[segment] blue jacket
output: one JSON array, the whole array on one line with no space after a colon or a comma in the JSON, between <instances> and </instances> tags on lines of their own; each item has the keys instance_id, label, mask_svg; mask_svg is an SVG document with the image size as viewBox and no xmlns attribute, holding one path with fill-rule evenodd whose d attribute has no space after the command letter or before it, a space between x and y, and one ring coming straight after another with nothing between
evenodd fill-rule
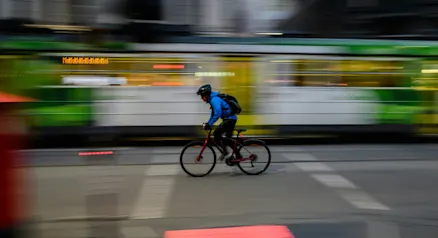
<instances>
[{"instance_id":1,"label":"blue jacket","mask_svg":"<svg viewBox=\"0 0 438 238\"><path fill-rule=\"evenodd\" d=\"M212 126L219 118L224 119L230 119L237 120L237 115L235 114L231 114L231 109L229 105L222 99L218 96L219 92L211 92L211 94L207 102L210 103L211 107L211 115L208 124Z\"/></svg>"}]
</instances>

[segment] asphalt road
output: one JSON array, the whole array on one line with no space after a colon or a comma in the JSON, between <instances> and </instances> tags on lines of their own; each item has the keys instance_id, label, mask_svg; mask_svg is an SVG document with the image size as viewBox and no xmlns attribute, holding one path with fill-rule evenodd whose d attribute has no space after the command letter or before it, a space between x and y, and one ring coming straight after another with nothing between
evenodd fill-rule
<instances>
[{"instance_id":1,"label":"asphalt road","mask_svg":"<svg viewBox=\"0 0 438 238\"><path fill-rule=\"evenodd\" d=\"M389 238L420 237L424 238L435 237L438 232L438 190L436 186L438 179L438 146L431 144L394 145L278 146L272 146L273 163L265 174L258 176L247 176L232 168L221 164L209 177L193 178L184 175L178 164L180 148L114 148L115 154L104 159L112 166L81 166L89 162L89 158L76 155L82 150L46 150L22 152L33 166L29 170L34 179L34 213L40 222L37 227L41 237L85 237L90 230L90 222L86 223L83 218L90 217L111 218L119 222L110 221L93 223L98 231L110 232L105 237L118 232L124 237L161 237L165 231L174 230L265 224L287 225L296 238L334 237L345 238L385 237Z\"/></svg>"}]
</instances>

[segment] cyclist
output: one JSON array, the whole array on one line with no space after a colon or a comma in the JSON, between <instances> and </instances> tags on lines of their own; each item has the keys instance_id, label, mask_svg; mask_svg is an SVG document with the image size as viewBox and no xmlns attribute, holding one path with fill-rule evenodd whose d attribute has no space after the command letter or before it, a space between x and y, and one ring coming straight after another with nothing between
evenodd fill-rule
<instances>
[{"instance_id":1,"label":"cyclist","mask_svg":"<svg viewBox=\"0 0 438 238\"><path fill-rule=\"evenodd\" d=\"M227 138L231 138L237 121L237 115L231 113L231 109L227 102L218 96L219 92L213 92L210 84L207 84L200 87L197 92L197 95L200 95L203 101L210 104L211 108L211 113L210 118L207 122L203 124L204 129L207 130L211 129L215 122L220 118L223 119L221 123L216 129L213 133L215 142L222 148L222 154L219 158L220 160L229 159L233 153L228 153L227 146L234 147L230 140L226 140L221 137L225 134Z\"/></svg>"}]
</instances>

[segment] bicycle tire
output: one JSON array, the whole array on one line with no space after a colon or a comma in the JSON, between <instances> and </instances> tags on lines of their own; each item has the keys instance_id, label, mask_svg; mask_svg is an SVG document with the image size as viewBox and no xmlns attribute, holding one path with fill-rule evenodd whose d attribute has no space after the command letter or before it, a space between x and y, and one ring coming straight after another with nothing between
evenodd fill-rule
<instances>
[{"instance_id":1,"label":"bicycle tire","mask_svg":"<svg viewBox=\"0 0 438 238\"><path fill-rule=\"evenodd\" d=\"M266 171L268 168L271 162L271 153L269 148L264 141L253 139L249 140L246 140L238 149L239 154L240 154L240 150L247 145L252 144L250 145L254 145L254 144L262 146L267 150L268 154L268 161L265 167L260 171L256 173L252 173L246 170L238 163L237 165L242 172L248 175L258 175Z\"/></svg>"},{"instance_id":2,"label":"bicycle tire","mask_svg":"<svg viewBox=\"0 0 438 238\"><path fill-rule=\"evenodd\" d=\"M208 148L213 154L213 163L211 168L205 173L200 175L194 174L188 171L186 167L184 166L183 157L186 150L190 147L192 147L198 145L202 147L204 144L204 142L202 141L194 141L192 142L191 142L184 147L180 155L180 163L181 167L185 173L193 177L202 177L206 176L212 172L215 167L216 163L216 154L213 148L209 145L206 146L206 150Z\"/></svg>"}]
</instances>

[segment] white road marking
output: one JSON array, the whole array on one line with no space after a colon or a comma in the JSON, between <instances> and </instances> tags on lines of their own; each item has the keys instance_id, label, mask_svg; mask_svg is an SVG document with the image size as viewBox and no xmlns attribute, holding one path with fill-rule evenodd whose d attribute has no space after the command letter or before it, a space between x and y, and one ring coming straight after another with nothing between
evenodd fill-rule
<instances>
[{"instance_id":1,"label":"white road marking","mask_svg":"<svg viewBox=\"0 0 438 238\"><path fill-rule=\"evenodd\" d=\"M317 162L317 158L309 154L303 153L297 153L293 154L288 153L282 155L291 162L296 161L309 161L304 163L291 163L296 167L306 172L314 172L309 175L319 182L331 188L337 189L335 191L339 192L341 197L346 200L354 206L360 209L386 210L390 210L390 208L384 205L369 195L362 191L353 183L347 179L342 176L335 173L336 170L324 163ZM324 174L320 174L317 172L327 172Z\"/></svg>"},{"instance_id":2,"label":"white road marking","mask_svg":"<svg viewBox=\"0 0 438 238\"><path fill-rule=\"evenodd\" d=\"M145 170L145 176L174 176L180 174L181 170L181 167L178 165L173 165L152 165L148 167L149 168Z\"/></svg>"},{"instance_id":3,"label":"white road marking","mask_svg":"<svg viewBox=\"0 0 438 238\"><path fill-rule=\"evenodd\" d=\"M380 210L390 210L390 208L377 201L377 200L373 198L369 195L362 191L356 190L347 190L345 191L341 191L340 193L342 197L356 207L361 209Z\"/></svg>"},{"instance_id":4,"label":"white road marking","mask_svg":"<svg viewBox=\"0 0 438 238\"><path fill-rule=\"evenodd\" d=\"M318 181L324 184L329 187L334 188L340 188L355 189L356 187L354 184L343 177L339 175L335 174L312 174L311 176Z\"/></svg>"},{"instance_id":5,"label":"white road marking","mask_svg":"<svg viewBox=\"0 0 438 238\"><path fill-rule=\"evenodd\" d=\"M295 163L295 166L299 168L304 171L309 172L332 172L335 170L323 163L316 162L312 163L314 162L310 163Z\"/></svg>"},{"instance_id":6,"label":"white road marking","mask_svg":"<svg viewBox=\"0 0 438 238\"><path fill-rule=\"evenodd\" d=\"M283 156L284 157L290 161L317 161L317 159L311 155L307 153L284 153Z\"/></svg>"},{"instance_id":7,"label":"white road marking","mask_svg":"<svg viewBox=\"0 0 438 238\"><path fill-rule=\"evenodd\" d=\"M140 219L161 218L166 215L170 200L176 180L177 176L173 176L180 173L181 170L179 166L175 165L151 165L146 168L145 173L145 178L136 202L130 217L133 219Z\"/></svg>"}]
</instances>

